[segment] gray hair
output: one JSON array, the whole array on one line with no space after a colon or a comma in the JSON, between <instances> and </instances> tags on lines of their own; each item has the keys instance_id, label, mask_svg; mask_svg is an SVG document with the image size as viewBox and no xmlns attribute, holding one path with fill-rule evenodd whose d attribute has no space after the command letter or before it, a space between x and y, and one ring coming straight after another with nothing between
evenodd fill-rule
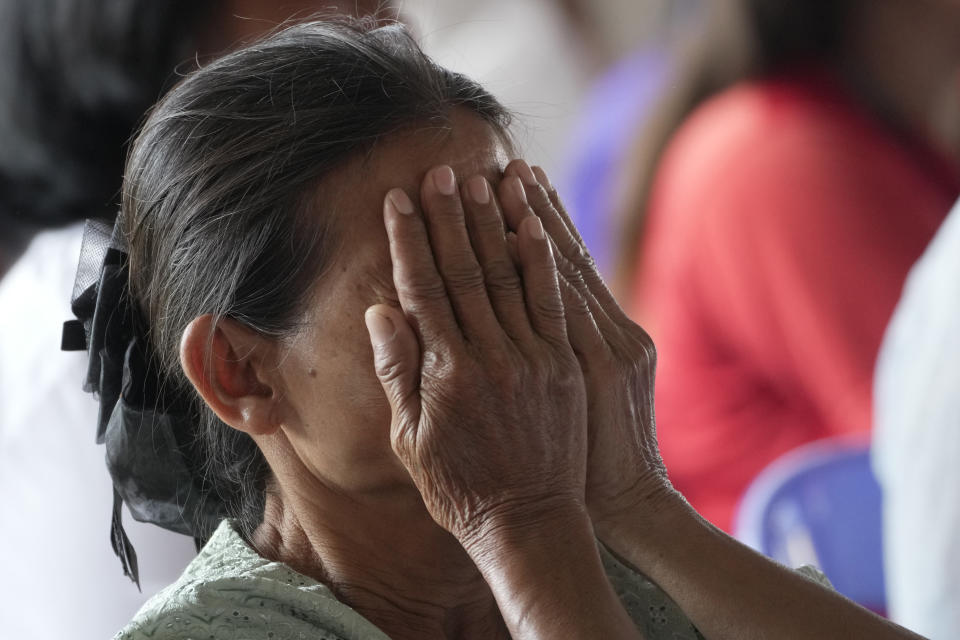
<instances>
[{"instance_id":1,"label":"gray hair","mask_svg":"<svg viewBox=\"0 0 960 640\"><path fill-rule=\"evenodd\" d=\"M419 123L448 126L451 108L465 107L505 135L510 117L503 107L477 83L433 63L400 25L378 26L373 21L343 20L299 24L222 58L186 77L154 108L134 144L126 168L120 227L129 245L131 293L150 341L158 369L168 385L188 398L198 438L201 442L203 475L222 498L248 538L262 520L266 485L271 475L264 457L250 437L223 424L201 400L186 380L178 360L179 338L190 321L204 314L233 318L265 336L281 338L295 333L308 289L331 257L332 245L330 218L312 195L319 181L347 161L371 149L379 138Z\"/></svg>"}]
</instances>

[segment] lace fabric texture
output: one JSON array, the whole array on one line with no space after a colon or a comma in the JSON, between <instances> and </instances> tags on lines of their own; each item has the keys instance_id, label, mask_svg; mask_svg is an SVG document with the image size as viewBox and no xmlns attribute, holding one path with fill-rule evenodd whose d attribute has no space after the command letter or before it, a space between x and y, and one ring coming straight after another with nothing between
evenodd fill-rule
<instances>
[{"instance_id":1,"label":"lace fabric texture","mask_svg":"<svg viewBox=\"0 0 960 640\"><path fill-rule=\"evenodd\" d=\"M258 640L389 640L387 636L354 610L337 600L329 588L281 563L270 561L262 557L243 540L231 520L224 520L198 555L176 582L159 593L144 605L132 622L115 636L113 640L222 640L231 639Z\"/></svg>"},{"instance_id":2,"label":"lace fabric texture","mask_svg":"<svg viewBox=\"0 0 960 640\"><path fill-rule=\"evenodd\" d=\"M206 545L177 582L159 593L145 605L130 624L115 636L113 640L225 640L230 639L267 640L389 640L388 636L350 607L338 601L329 588L283 564L264 559L243 540L230 520L224 520ZM639 630L650 640L702 640L703 636L697 631L679 608L659 587L612 556L600 545L602 561L615 591ZM817 581L823 576L814 570L804 573Z\"/></svg>"}]
</instances>

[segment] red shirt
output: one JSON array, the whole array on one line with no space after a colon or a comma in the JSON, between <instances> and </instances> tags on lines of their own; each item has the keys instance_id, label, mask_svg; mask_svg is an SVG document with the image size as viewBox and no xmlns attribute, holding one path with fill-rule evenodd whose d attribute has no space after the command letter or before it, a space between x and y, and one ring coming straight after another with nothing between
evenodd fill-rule
<instances>
[{"instance_id":1,"label":"red shirt","mask_svg":"<svg viewBox=\"0 0 960 640\"><path fill-rule=\"evenodd\" d=\"M870 428L872 376L876 354L907 274L960 194L960 174L940 157L878 121L822 74L798 74L736 86L698 108L670 143L655 180L636 290L636 315L656 341L659 356L656 395L659 441L673 483L708 520L729 531L734 508L744 490L761 469L780 455L801 444L832 435L866 431Z\"/></svg>"}]
</instances>

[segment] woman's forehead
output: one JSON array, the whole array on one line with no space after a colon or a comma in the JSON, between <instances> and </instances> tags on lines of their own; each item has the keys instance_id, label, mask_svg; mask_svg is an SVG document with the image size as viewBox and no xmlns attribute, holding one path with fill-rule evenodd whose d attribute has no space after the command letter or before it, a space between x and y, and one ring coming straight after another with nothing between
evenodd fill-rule
<instances>
[{"instance_id":1,"label":"woman's forehead","mask_svg":"<svg viewBox=\"0 0 960 640\"><path fill-rule=\"evenodd\" d=\"M448 125L441 127L427 125L410 129L382 139L370 153L354 161L327 177L321 186L325 199L334 206L326 209L338 217L333 226L354 225L361 220L366 224L375 222L382 227L382 208L384 195L392 188L403 188L414 202L418 202L420 186L428 170L439 165L450 165L460 182L474 175L482 175L495 185L499 182L503 170L510 159L512 150L504 134L488 123L468 112L453 114Z\"/></svg>"},{"instance_id":2,"label":"woman's forehead","mask_svg":"<svg viewBox=\"0 0 960 640\"><path fill-rule=\"evenodd\" d=\"M331 229L337 248L333 275L337 272L364 289L371 287L382 301L389 302L394 297L391 274L391 263L383 219L383 201L388 190L398 187L404 189L415 203L419 201L420 186L428 170L439 165L449 165L461 182L475 175L482 175L495 185L500 181L503 170L511 158L512 150L509 140L494 127L474 115L468 113L455 115L448 126L412 128L384 139L365 158L359 158L329 175L320 186L320 199L328 204L322 209L331 217ZM341 277L323 278L329 286Z\"/></svg>"},{"instance_id":3,"label":"woman's forehead","mask_svg":"<svg viewBox=\"0 0 960 640\"><path fill-rule=\"evenodd\" d=\"M413 197L418 195L419 188L425 174L430 168L443 164L450 165L460 182L476 174L483 175L492 182L498 182L501 174L509 160L509 144L504 135L493 126L469 112L456 111L446 126L439 127L423 126L387 138L370 159L372 173L385 190L396 187L404 188Z\"/></svg>"}]
</instances>

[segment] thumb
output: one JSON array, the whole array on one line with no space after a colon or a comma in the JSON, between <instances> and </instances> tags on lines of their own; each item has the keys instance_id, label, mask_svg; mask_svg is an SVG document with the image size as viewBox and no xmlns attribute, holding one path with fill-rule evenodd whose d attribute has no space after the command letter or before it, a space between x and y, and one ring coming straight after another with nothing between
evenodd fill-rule
<instances>
[{"instance_id":1,"label":"thumb","mask_svg":"<svg viewBox=\"0 0 960 640\"><path fill-rule=\"evenodd\" d=\"M400 310L387 305L379 304L366 309L365 320L374 354L375 371L390 405L393 417L391 430L393 439L409 428L415 428L420 419L420 346L416 336Z\"/></svg>"}]
</instances>

